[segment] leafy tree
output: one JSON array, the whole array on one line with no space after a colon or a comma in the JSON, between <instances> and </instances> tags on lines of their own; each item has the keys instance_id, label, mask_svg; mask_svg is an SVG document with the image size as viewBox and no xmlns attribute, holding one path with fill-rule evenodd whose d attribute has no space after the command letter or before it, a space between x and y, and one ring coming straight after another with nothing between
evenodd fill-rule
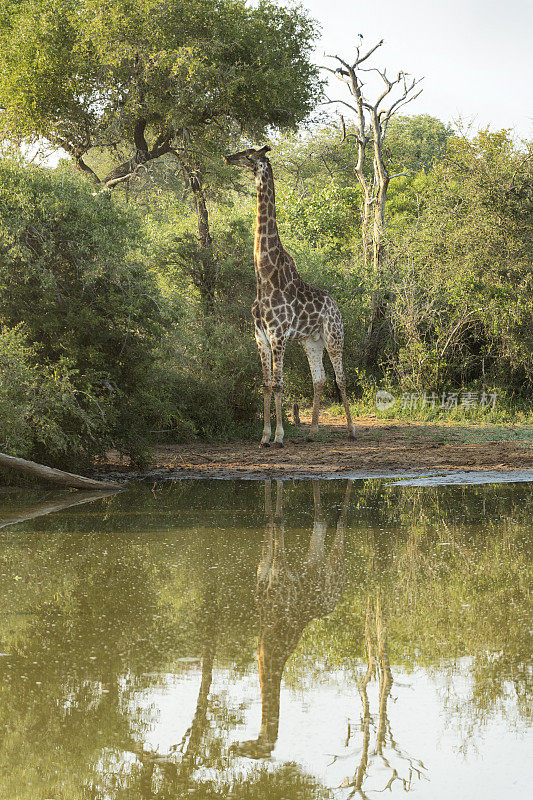
<instances>
[{"instance_id":1,"label":"leafy tree","mask_svg":"<svg viewBox=\"0 0 533 800\"><path fill-rule=\"evenodd\" d=\"M523 394L528 391L532 375L531 240L531 143L514 144L510 132L482 132L474 138L457 130L454 137L442 122L425 116L391 118L385 148L390 170L409 172L390 182L387 194L387 289L390 294L382 366L399 385L419 390L453 388L470 383L480 388L498 386ZM364 320L370 313L368 288L373 278L358 258L358 230L361 197L353 171L356 150L350 138L340 148L338 131L324 127L315 137L281 137L277 151L279 217L288 245L308 279L328 287L340 302L347 327L347 370L349 374L362 366ZM305 396L304 366L293 360L290 377Z\"/></svg>"},{"instance_id":2,"label":"leafy tree","mask_svg":"<svg viewBox=\"0 0 533 800\"><path fill-rule=\"evenodd\" d=\"M451 126L445 124L440 120L427 114L407 116L393 116L389 121L384 151L392 172L406 171L416 173L422 170L427 172L440 161L445 154L447 142L454 132Z\"/></svg>"},{"instance_id":3,"label":"leafy tree","mask_svg":"<svg viewBox=\"0 0 533 800\"><path fill-rule=\"evenodd\" d=\"M315 25L300 7L284 8L264 0L251 8L242 0L62 0L30 0L24 4L9 2L0 17L0 105L4 106L4 136L34 141L41 137L65 149L82 171L108 186L115 186L144 171L148 163L171 153L177 160L194 199L203 275L202 292L206 311L212 311L216 286L216 267L207 203L208 187L221 155L230 140L243 134L258 139L271 128L293 128L311 111L320 90L317 68L309 62L310 49L316 35ZM90 154L96 149L127 153L127 159L100 177Z\"/></svg>"},{"instance_id":4,"label":"leafy tree","mask_svg":"<svg viewBox=\"0 0 533 800\"><path fill-rule=\"evenodd\" d=\"M347 254L347 246L352 245L357 232L357 222L359 218L360 195L355 187L342 187L332 180L329 185L312 189L305 195L297 195L282 187L277 194L277 200L280 210L278 215L280 224L288 227L293 234L302 238L315 247L324 247L332 258Z\"/></svg>"},{"instance_id":5,"label":"leafy tree","mask_svg":"<svg viewBox=\"0 0 533 800\"><path fill-rule=\"evenodd\" d=\"M31 0L23 4L8 1L1 16L2 72L0 95L4 109L5 133L32 140L41 136L68 150L82 170L90 169L83 158L93 146L113 147L127 141L133 147L136 166L170 151L176 135L195 140L216 137L222 126L236 127L258 137L270 126L293 126L311 110L318 90L317 69L309 62L308 54L316 28L300 8L284 9L265 1L250 9L243 0L115 0ZM147 128L154 138L150 148L145 140ZM107 183L124 176L117 173Z\"/></svg>"},{"instance_id":6,"label":"leafy tree","mask_svg":"<svg viewBox=\"0 0 533 800\"><path fill-rule=\"evenodd\" d=\"M396 282L394 306L391 310L396 347L395 368L401 384L410 383L418 387L472 381L495 382L513 391L525 391L533 379L533 320L531 259L533 252L532 226L533 198L533 162L531 144L521 147L514 144L509 131L490 132L486 129L473 138L458 136L449 140L446 155L429 175L420 214L395 240L395 257L404 263Z\"/></svg>"}]
</instances>

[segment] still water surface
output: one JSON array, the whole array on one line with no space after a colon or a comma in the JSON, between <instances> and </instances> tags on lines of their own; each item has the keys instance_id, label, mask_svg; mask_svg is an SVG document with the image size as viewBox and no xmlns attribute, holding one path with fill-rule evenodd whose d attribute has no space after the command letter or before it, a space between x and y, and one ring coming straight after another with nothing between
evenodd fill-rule
<instances>
[{"instance_id":1,"label":"still water surface","mask_svg":"<svg viewBox=\"0 0 533 800\"><path fill-rule=\"evenodd\" d=\"M81 493L7 493L0 500L0 800L168 800L185 797L200 800L308 800L413 796L421 800L531 797L533 747L530 733L532 496L530 484L417 487L394 485L392 480L241 482L181 481L137 488L68 508Z\"/></svg>"}]
</instances>

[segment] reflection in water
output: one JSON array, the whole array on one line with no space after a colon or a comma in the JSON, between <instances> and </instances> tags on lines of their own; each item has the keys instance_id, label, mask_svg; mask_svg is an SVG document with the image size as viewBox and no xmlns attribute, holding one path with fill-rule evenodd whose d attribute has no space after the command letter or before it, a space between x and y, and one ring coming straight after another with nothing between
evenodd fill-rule
<instances>
[{"instance_id":1,"label":"reflection in water","mask_svg":"<svg viewBox=\"0 0 533 800\"><path fill-rule=\"evenodd\" d=\"M202 648L201 667L201 678L194 715L191 723L180 742L172 745L167 755L148 749L143 743L135 750L142 765L139 778L139 789L142 800L161 796L161 792L156 790L154 784L164 787L164 797L169 790L173 796L181 796L182 792L187 792L194 769L202 763L202 745L208 722L208 705L213 676L214 661L219 631L218 627L220 620L216 584L212 574L208 581L200 615ZM156 774L156 766L161 773Z\"/></svg>"},{"instance_id":2,"label":"reflection in water","mask_svg":"<svg viewBox=\"0 0 533 800\"><path fill-rule=\"evenodd\" d=\"M284 527L282 502L283 484L278 480L275 515L272 510L271 493L271 480L265 481L265 532L262 555L257 574L257 597L259 609L259 633L258 662L262 704L261 728L257 739L241 743L235 749L238 753L257 758L270 755L278 737L280 706L280 689L283 672L287 661L296 648L305 628L312 620L331 613L341 598L344 584L344 540L347 512L352 482L348 481L335 536L328 555L325 548L326 522L321 508L319 480L313 481L314 521L308 548L300 567L289 566L285 550Z\"/></svg>"},{"instance_id":3,"label":"reflection in water","mask_svg":"<svg viewBox=\"0 0 533 800\"><path fill-rule=\"evenodd\" d=\"M46 493L46 497L34 503L26 501L17 504L11 508L3 508L0 517L0 529L12 525L28 521L69 508L113 496L117 492L111 491L81 491L58 490Z\"/></svg>"},{"instance_id":4,"label":"reflection in water","mask_svg":"<svg viewBox=\"0 0 533 800\"><path fill-rule=\"evenodd\" d=\"M368 798L363 789L363 784L371 769L374 759L379 759L386 770L388 778L383 790L390 789L397 780L405 791L411 791L414 777L419 779L423 776L425 768L422 762L410 756L400 748L393 735L387 711L393 680L389 657L387 634L381 589L377 588L374 596L368 596L365 621L365 650L367 666L366 671L359 683L362 706L361 719L362 741L360 761L353 779L344 781L343 785L352 789L348 797L358 794L363 798ZM370 708L368 685L376 676L379 684L377 722L374 749L370 748L372 728L374 721ZM407 767L405 775L401 774L399 764ZM349 729L346 743L348 747L351 737L351 729Z\"/></svg>"},{"instance_id":5,"label":"reflection in water","mask_svg":"<svg viewBox=\"0 0 533 800\"><path fill-rule=\"evenodd\" d=\"M51 497L34 495L30 508L3 501L0 518L20 521L0 530L0 800L128 800L223 799L315 800L319 798L378 797L385 788L398 795L409 789L419 798L528 795L524 769L531 683L530 654L531 494L527 486L401 488L376 480L355 483L301 482L262 486L251 482L186 482L144 487L38 517ZM258 699L256 651L261 692L261 723L258 731Z\"/></svg>"}]
</instances>

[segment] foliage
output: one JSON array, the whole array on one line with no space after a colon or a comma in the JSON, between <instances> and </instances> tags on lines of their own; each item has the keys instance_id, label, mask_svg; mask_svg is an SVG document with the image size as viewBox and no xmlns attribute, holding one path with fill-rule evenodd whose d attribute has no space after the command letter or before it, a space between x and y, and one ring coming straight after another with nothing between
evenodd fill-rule
<instances>
[{"instance_id":1,"label":"foliage","mask_svg":"<svg viewBox=\"0 0 533 800\"><path fill-rule=\"evenodd\" d=\"M42 400L26 400L34 410L20 413L34 418L34 437L26 426L24 436L12 440L13 456L46 447L51 456L63 452L62 463L99 453L112 443L140 457L152 418L163 412L163 396L155 391L154 349L164 332L168 317L154 276L140 263L138 224L132 214L120 210L106 194L94 197L82 183L41 169L4 164L0 165L0 249L2 264L0 275L0 323L14 330L22 323L29 344L26 350L19 335L11 334L19 369L26 370L29 384L42 380L40 391L50 398L49 434L42 433L44 423L35 421L36 407L42 408ZM63 396L64 410L58 407L59 392Z\"/></svg>"},{"instance_id":2,"label":"foliage","mask_svg":"<svg viewBox=\"0 0 533 800\"><path fill-rule=\"evenodd\" d=\"M169 296L180 307L181 325L171 333L172 346L167 355L167 367L173 375L181 413L190 422L192 432L204 436L225 437L239 431L249 430L256 417L258 402L256 390L259 378L256 349L252 330L250 309L256 291L250 253L252 249L251 227L238 218L216 218L213 225L214 248L217 270L214 314L205 314L199 283L202 279L202 262L198 240L187 231L187 218L178 210L163 224L152 227L162 283Z\"/></svg>"},{"instance_id":3,"label":"foliage","mask_svg":"<svg viewBox=\"0 0 533 800\"><path fill-rule=\"evenodd\" d=\"M388 123L387 137L385 147L385 152L390 174L406 171L416 173L423 169L427 173L440 161L445 154L448 140L454 134L451 126L445 124L440 120L427 114L407 116L393 116Z\"/></svg>"},{"instance_id":4,"label":"foliage","mask_svg":"<svg viewBox=\"0 0 533 800\"><path fill-rule=\"evenodd\" d=\"M96 403L82 405L75 385L77 376L64 356L53 365L39 365L36 347L28 343L24 328L20 327L13 329L3 329L0 333L0 449L4 452L24 457L31 456L40 451L53 459L64 458L67 454L69 459L83 454L83 441L89 437L98 437L106 429L101 410Z\"/></svg>"},{"instance_id":5,"label":"foliage","mask_svg":"<svg viewBox=\"0 0 533 800\"><path fill-rule=\"evenodd\" d=\"M330 260L341 257L349 257L349 252L360 226L360 216L359 212L360 194L355 187L344 187L331 180L330 184L310 191L305 195L299 195L282 186L276 195L279 208L278 219L280 227L284 227L294 235L307 242L311 247L323 249Z\"/></svg>"},{"instance_id":6,"label":"foliage","mask_svg":"<svg viewBox=\"0 0 533 800\"><path fill-rule=\"evenodd\" d=\"M401 386L434 387L480 382L502 384L510 391L525 391L533 379L533 318L531 261L533 242L531 234L533 187L533 162L531 149L517 148L507 131L495 133L484 131L471 140L463 136L449 140L446 156L430 174L418 217L398 235L394 244L395 300L391 310L394 345L389 362Z\"/></svg>"},{"instance_id":7,"label":"foliage","mask_svg":"<svg viewBox=\"0 0 533 800\"><path fill-rule=\"evenodd\" d=\"M85 170L79 159L94 146L112 147L125 141L148 158L149 147L142 139L148 130L156 148L150 159L169 151L170 143L177 135L207 146L228 137L228 132L246 130L250 136L261 136L269 126L293 127L311 111L320 88L317 68L309 62L309 50L316 35L315 25L300 7L284 8L264 0L251 7L242 0L97 0L31 0L26 3L8 2L0 17L0 100L4 108L4 127L6 136L34 139L42 137L65 148Z\"/></svg>"}]
</instances>

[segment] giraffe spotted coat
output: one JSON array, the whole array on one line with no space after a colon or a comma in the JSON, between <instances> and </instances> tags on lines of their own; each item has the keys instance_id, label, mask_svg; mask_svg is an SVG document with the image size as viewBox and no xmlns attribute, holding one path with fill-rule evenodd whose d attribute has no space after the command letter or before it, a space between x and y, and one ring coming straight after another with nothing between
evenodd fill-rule
<instances>
[{"instance_id":1,"label":"giraffe spotted coat","mask_svg":"<svg viewBox=\"0 0 533 800\"><path fill-rule=\"evenodd\" d=\"M246 167L253 171L257 189L257 214L254 247L254 257L257 293L252 309L256 339L262 363L264 394L264 430L261 444L268 447L271 433L270 420L271 393L274 392L276 411L275 445L282 446L284 433L282 423L281 393L283 388L283 360L287 341L294 339L301 343L308 357L314 389L314 397L311 433L318 431L320 395L326 379L323 363L323 352L326 348L334 369L337 384L344 404L350 437L355 438L346 391L346 382L342 361L344 338L342 317L336 302L330 294L323 290L309 285L300 277L293 259L285 250L280 240L276 219L274 179L271 165L266 155L270 147L264 147L259 150L248 149L227 157L226 163Z\"/></svg>"}]
</instances>

